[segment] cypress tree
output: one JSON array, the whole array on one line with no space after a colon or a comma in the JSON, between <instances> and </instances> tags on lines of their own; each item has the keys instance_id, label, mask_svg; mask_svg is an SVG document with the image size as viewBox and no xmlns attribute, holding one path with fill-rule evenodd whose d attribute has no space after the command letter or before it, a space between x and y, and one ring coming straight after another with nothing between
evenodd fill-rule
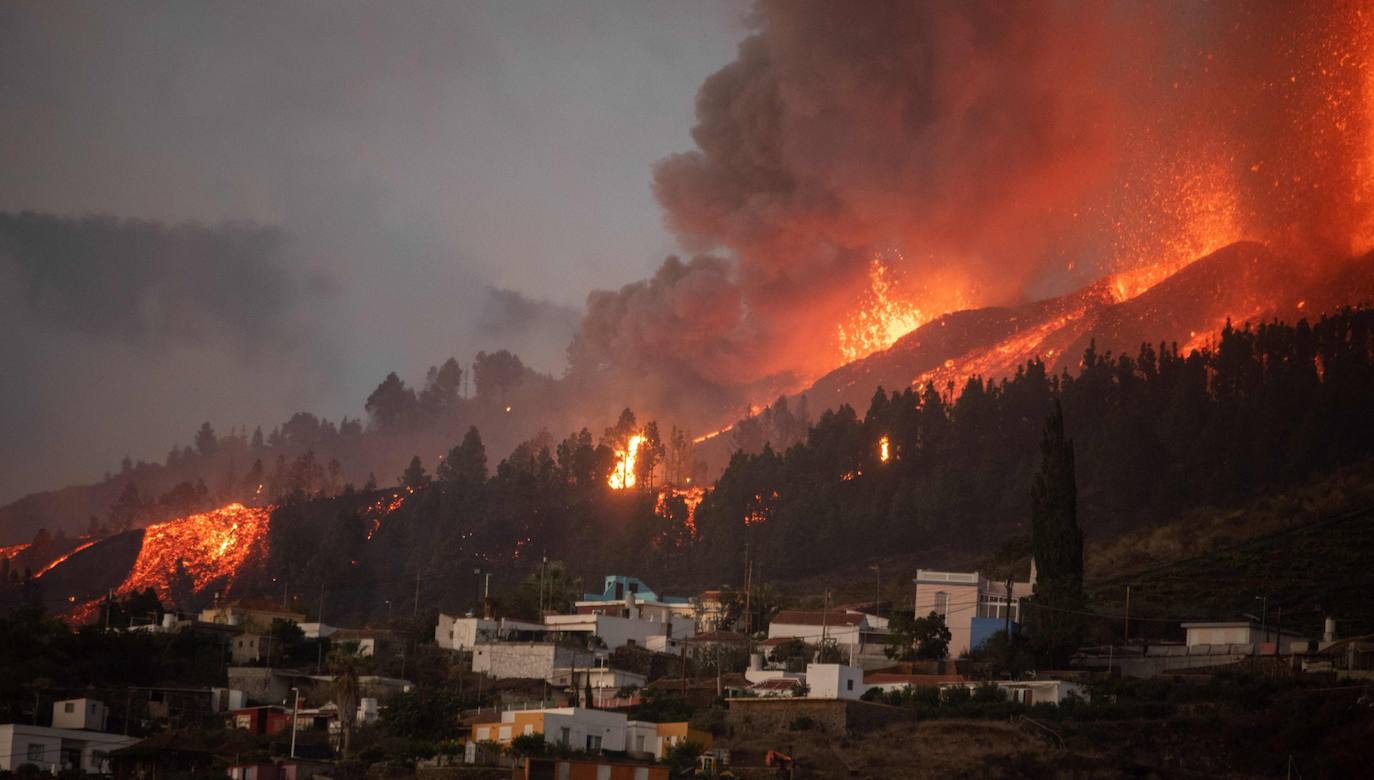
<instances>
[{"instance_id":1,"label":"cypress tree","mask_svg":"<svg viewBox=\"0 0 1374 780\"><path fill-rule=\"evenodd\" d=\"M1037 575L1029 616L1035 645L1041 662L1062 665L1077 648L1082 632L1081 612L1084 604L1083 587L1083 548L1082 535L1077 522L1077 497L1073 443L1065 435L1062 407L1056 399L1053 412L1046 422L1041 444L1042 462L1031 488L1032 518L1032 546Z\"/></svg>"}]
</instances>

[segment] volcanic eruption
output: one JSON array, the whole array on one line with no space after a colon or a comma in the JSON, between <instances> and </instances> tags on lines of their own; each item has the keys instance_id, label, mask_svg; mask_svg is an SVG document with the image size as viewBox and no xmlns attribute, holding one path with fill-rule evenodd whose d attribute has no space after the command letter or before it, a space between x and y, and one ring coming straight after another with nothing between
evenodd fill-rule
<instances>
[{"instance_id":1,"label":"volcanic eruption","mask_svg":"<svg viewBox=\"0 0 1374 780\"><path fill-rule=\"evenodd\" d=\"M696 148L664 159L655 170L654 191L684 246L703 255L669 259L651 281L593 294L571 354L572 372L599 373L635 407L722 422L746 403L801 389L838 366L891 347L902 337L954 311L986 307L1016 308L1038 299L1060 300L1051 319L998 350L1007 357L1052 350L1057 361L1082 345L1065 330L1099 305L1128 303L1195 260L1241 240L1256 241L1291 279L1288 294L1371 246L1374 196L1374 36L1370 14L1357 3L1154 5L865 4L859 9L830 3L761 1L736 60L706 80L697 98ZM1204 331L1140 334L1198 344L1226 320L1253 317L1267 309L1243 306L1220 312ZM952 373L994 372L1003 366L987 360L951 364ZM1239 297L1257 299L1275 291L1257 287ZM1075 303L1062 296L1083 288Z\"/></svg>"}]
</instances>

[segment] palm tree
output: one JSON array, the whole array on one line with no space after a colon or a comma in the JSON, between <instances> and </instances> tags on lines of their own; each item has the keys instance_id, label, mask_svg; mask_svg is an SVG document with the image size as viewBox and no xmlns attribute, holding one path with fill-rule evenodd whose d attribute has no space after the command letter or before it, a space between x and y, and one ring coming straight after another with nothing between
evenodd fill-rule
<instances>
[{"instance_id":1,"label":"palm tree","mask_svg":"<svg viewBox=\"0 0 1374 780\"><path fill-rule=\"evenodd\" d=\"M338 710L341 733L341 753L344 758L348 757L358 703L359 686L357 662L357 656L346 647L332 649L328 658L329 671L333 674L334 702Z\"/></svg>"}]
</instances>

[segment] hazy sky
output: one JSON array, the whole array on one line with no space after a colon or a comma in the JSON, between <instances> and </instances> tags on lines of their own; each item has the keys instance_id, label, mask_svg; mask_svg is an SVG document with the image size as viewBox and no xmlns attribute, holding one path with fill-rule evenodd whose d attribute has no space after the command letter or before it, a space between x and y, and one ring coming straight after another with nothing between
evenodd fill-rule
<instances>
[{"instance_id":1,"label":"hazy sky","mask_svg":"<svg viewBox=\"0 0 1374 780\"><path fill-rule=\"evenodd\" d=\"M274 424L296 409L359 415L365 394L392 368L412 380L451 353L466 361L476 350L510 346L542 370L561 371L562 352L588 291L644 277L675 247L650 192L650 164L689 145L695 94L706 77L731 59L746 30L740 2L577 2L401 3L8 3L0 10L0 212L34 211L68 218L94 214L172 224L247 221L281 230L261 239L265 260L243 263L203 247L248 240L249 230L170 238L148 224L139 240L110 240L108 224L71 251L40 235L0 252L0 399L0 501L30 490L97 476L124 454L159 459L205 418L217 424ZM491 287L513 290L538 301L518 320Z\"/></svg>"}]
</instances>

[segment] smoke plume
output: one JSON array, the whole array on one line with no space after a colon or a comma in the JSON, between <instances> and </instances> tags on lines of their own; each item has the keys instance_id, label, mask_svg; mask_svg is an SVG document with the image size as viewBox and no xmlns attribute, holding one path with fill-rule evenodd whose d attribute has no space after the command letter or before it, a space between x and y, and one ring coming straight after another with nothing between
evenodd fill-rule
<instances>
[{"instance_id":1,"label":"smoke plume","mask_svg":"<svg viewBox=\"0 0 1374 780\"><path fill-rule=\"evenodd\" d=\"M693 148L660 161L652 184L668 223L688 250L714 253L685 263L671 257L651 280L592 295L572 355L573 370L613 370L627 377L666 377L660 403L669 407L692 386L734 391L738 399L814 376L838 364L838 334L873 292L872 263L881 256L891 293L929 318L951 308L1007 303L1064 291L1112 270L1147 265L1175 266L1240 238L1290 242L1314 257L1347 254L1360 242L1370 203L1370 15L1343 3L1273 4L898 3L849 4L762 0L754 6L754 33L740 45L736 59L706 80L698 95Z\"/></svg>"}]
</instances>

